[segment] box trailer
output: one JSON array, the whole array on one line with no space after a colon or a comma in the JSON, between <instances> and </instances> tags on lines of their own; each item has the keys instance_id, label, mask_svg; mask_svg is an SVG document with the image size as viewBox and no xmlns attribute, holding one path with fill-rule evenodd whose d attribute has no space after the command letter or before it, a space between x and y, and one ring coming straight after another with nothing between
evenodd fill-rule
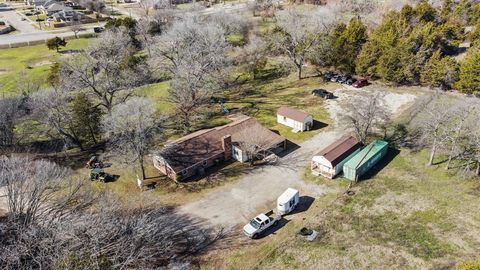
<instances>
[{"instance_id":1,"label":"box trailer","mask_svg":"<svg viewBox=\"0 0 480 270\"><path fill-rule=\"evenodd\" d=\"M358 181L359 177L366 173L368 171L380 160L384 157L388 150L388 143L382 140L375 140L359 152L347 162L343 166L344 177L349 179L353 181Z\"/></svg>"},{"instance_id":2,"label":"box trailer","mask_svg":"<svg viewBox=\"0 0 480 270\"><path fill-rule=\"evenodd\" d=\"M281 215L284 215L290 212L296 207L299 202L299 191L295 189L289 187L286 191L277 198L277 213Z\"/></svg>"}]
</instances>

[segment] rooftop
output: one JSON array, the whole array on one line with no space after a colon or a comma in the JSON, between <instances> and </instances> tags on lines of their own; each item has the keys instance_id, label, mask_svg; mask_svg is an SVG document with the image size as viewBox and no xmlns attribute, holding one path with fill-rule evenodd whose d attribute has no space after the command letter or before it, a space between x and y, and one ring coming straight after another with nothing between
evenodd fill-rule
<instances>
[{"instance_id":1,"label":"rooftop","mask_svg":"<svg viewBox=\"0 0 480 270\"><path fill-rule=\"evenodd\" d=\"M331 163L333 167L334 167L362 146L362 145L357 139L352 136L346 135L326 147L314 155L317 156L322 156Z\"/></svg>"},{"instance_id":2,"label":"rooftop","mask_svg":"<svg viewBox=\"0 0 480 270\"><path fill-rule=\"evenodd\" d=\"M175 172L179 172L195 164L224 152L222 145L222 139L224 136L231 135L233 144L240 142L241 138L240 132L247 130L255 129L256 136L260 136L267 139L271 146L278 144L286 140L284 138L264 127L254 118L242 115L243 116L229 124L208 129L198 131L173 141L166 146L167 151L160 154Z\"/></svg>"},{"instance_id":3,"label":"rooftop","mask_svg":"<svg viewBox=\"0 0 480 270\"><path fill-rule=\"evenodd\" d=\"M303 122L309 115L308 113L298 110L289 107L283 106L278 109L277 114L292 119L296 121Z\"/></svg>"},{"instance_id":4,"label":"rooftop","mask_svg":"<svg viewBox=\"0 0 480 270\"><path fill-rule=\"evenodd\" d=\"M348 161L344 166L345 166L356 169L362 165L366 162L377 153L385 147L388 146L388 142L381 140L375 140L363 149Z\"/></svg>"}]
</instances>

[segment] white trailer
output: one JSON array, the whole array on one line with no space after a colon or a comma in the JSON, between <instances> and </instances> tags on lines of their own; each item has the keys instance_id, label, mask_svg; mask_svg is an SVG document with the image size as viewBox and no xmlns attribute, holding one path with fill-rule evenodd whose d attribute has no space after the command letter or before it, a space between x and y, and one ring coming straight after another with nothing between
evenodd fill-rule
<instances>
[{"instance_id":1,"label":"white trailer","mask_svg":"<svg viewBox=\"0 0 480 270\"><path fill-rule=\"evenodd\" d=\"M289 213L295 209L299 202L299 191L295 189L291 188L288 188L283 194L278 197L277 202L277 213L280 215L284 215Z\"/></svg>"},{"instance_id":2,"label":"white trailer","mask_svg":"<svg viewBox=\"0 0 480 270\"><path fill-rule=\"evenodd\" d=\"M278 221L282 219L282 216L293 211L299 202L299 191L292 188L288 188L284 193L277 198L277 211L271 210L269 212L260 214L258 215L247 224L243 228L244 234L251 238L255 239L263 232L270 227L278 224Z\"/></svg>"}]
</instances>

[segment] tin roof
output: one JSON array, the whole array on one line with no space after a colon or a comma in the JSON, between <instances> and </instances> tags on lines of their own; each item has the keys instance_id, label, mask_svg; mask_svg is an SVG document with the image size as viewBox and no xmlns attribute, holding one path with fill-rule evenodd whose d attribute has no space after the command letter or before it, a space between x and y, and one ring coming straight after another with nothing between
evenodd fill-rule
<instances>
[{"instance_id":1,"label":"tin roof","mask_svg":"<svg viewBox=\"0 0 480 270\"><path fill-rule=\"evenodd\" d=\"M363 145L355 138L353 136L345 135L338 140L329 145L317 153L315 156L322 156L331 163L333 168Z\"/></svg>"},{"instance_id":2,"label":"tin roof","mask_svg":"<svg viewBox=\"0 0 480 270\"><path fill-rule=\"evenodd\" d=\"M310 115L308 113L298 110L289 107L283 106L278 109L277 114L295 120L295 121L304 122L305 118L306 118Z\"/></svg>"},{"instance_id":3,"label":"tin roof","mask_svg":"<svg viewBox=\"0 0 480 270\"><path fill-rule=\"evenodd\" d=\"M385 147L388 146L388 142L381 140L375 140L363 149L353 157L347 162L343 165L353 169L356 169L361 166L366 162L371 159L371 158Z\"/></svg>"}]
</instances>

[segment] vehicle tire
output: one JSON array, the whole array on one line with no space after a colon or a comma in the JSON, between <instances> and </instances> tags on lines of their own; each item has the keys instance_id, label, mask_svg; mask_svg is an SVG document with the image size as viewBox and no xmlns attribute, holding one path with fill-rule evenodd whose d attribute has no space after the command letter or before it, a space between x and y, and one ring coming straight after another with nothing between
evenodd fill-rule
<instances>
[{"instance_id":1,"label":"vehicle tire","mask_svg":"<svg viewBox=\"0 0 480 270\"><path fill-rule=\"evenodd\" d=\"M278 225L278 221L274 221L273 225L276 226Z\"/></svg>"},{"instance_id":2,"label":"vehicle tire","mask_svg":"<svg viewBox=\"0 0 480 270\"><path fill-rule=\"evenodd\" d=\"M252 239L258 239L259 234L258 236L258 234L254 234L253 236L252 234Z\"/></svg>"}]
</instances>

